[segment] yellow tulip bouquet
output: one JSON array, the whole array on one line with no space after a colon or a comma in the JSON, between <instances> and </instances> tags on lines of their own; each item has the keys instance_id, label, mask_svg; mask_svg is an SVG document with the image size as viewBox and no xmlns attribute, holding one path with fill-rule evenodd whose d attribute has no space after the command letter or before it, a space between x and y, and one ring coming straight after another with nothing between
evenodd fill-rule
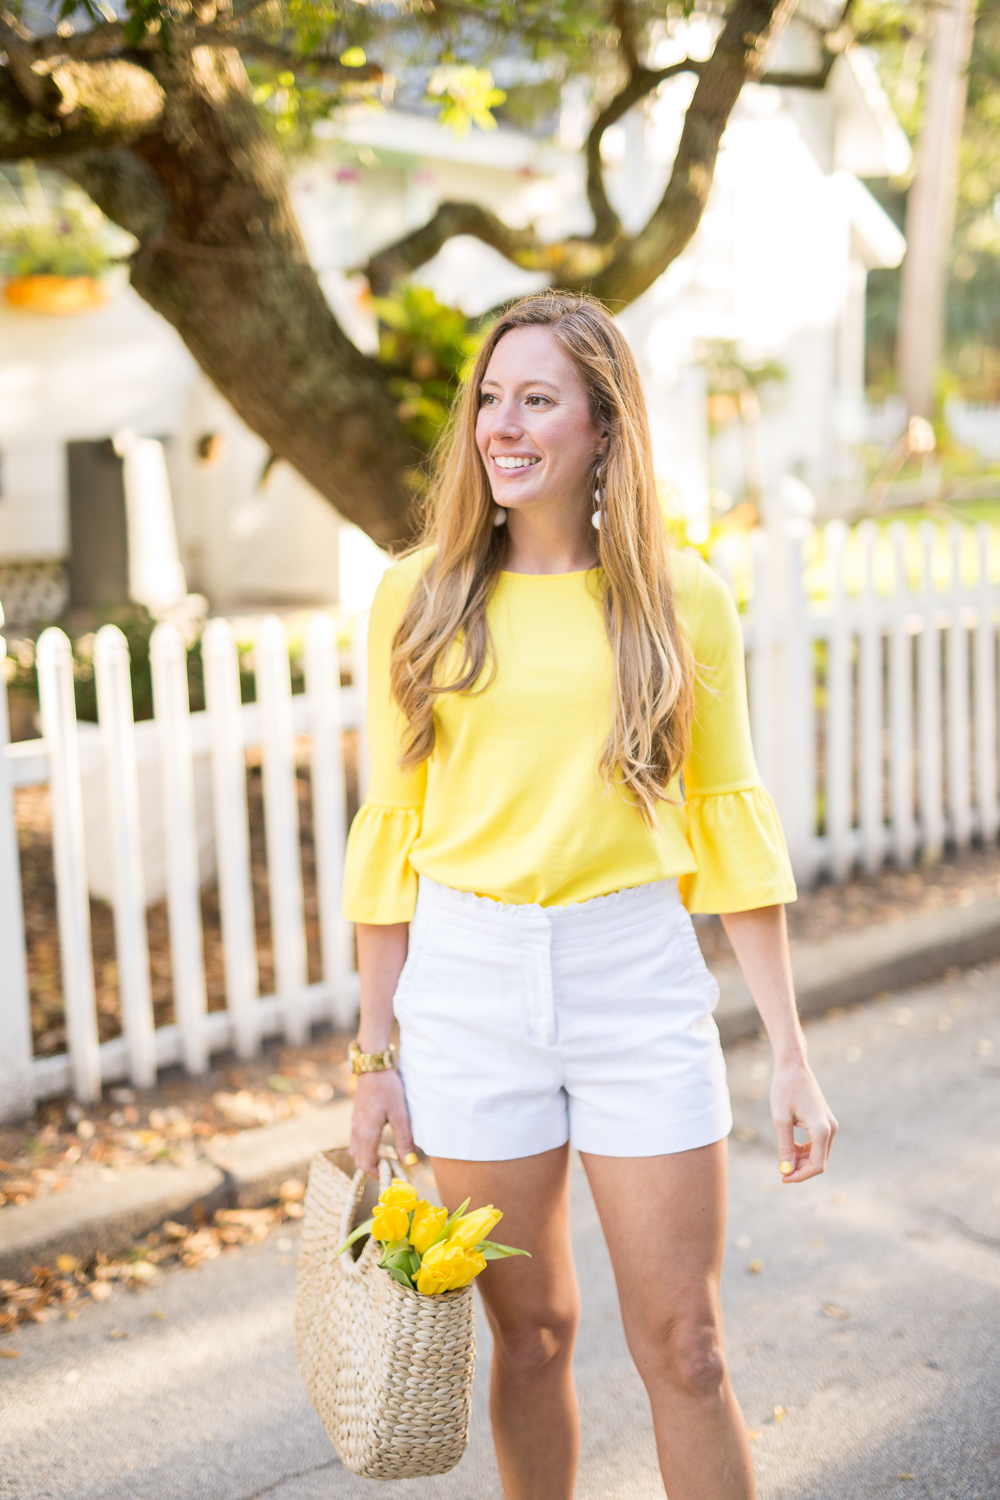
<instances>
[{"instance_id":1,"label":"yellow tulip bouquet","mask_svg":"<svg viewBox=\"0 0 1000 1500\"><path fill-rule=\"evenodd\" d=\"M407 1182L396 1180L381 1193L371 1218L355 1229L337 1253L341 1254L362 1235L369 1234L383 1246L379 1265L405 1288L429 1295L456 1290L470 1283L485 1267L488 1260L530 1253L490 1241L487 1237L503 1215L491 1205L468 1213L469 1198L453 1213L419 1198L416 1189Z\"/></svg>"}]
</instances>

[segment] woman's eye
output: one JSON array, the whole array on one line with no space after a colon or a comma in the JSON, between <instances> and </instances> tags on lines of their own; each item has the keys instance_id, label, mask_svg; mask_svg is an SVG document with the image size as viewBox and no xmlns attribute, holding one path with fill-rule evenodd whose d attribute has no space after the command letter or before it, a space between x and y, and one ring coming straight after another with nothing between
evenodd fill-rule
<instances>
[{"instance_id":1,"label":"woman's eye","mask_svg":"<svg viewBox=\"0 0 1000 1500\"><path fill-rule=\"evenodd\" d=\"M482 392L480 394L480 405L487 405L495 398L488 393Z\"/></svg>"},{"instance_id":2,"label":"woman's eye","mask_svg":"<svg viewBox=\"0 0 1000 1500\"><path fill-rule=\"evenodd\" d=\"M541 395L532 395L527 398L527 405L540 405L545 403L549 399Z\"/></svg>"}]
</instances>

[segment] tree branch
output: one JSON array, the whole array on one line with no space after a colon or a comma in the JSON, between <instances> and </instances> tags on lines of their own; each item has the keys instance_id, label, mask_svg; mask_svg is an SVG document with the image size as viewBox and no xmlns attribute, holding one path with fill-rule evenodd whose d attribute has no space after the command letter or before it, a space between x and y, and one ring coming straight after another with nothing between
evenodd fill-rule
<instances>
[{"instance_id":1,"label":"tree branch","mask_svg":"<svg viewBox=\"0 0 1000 1500\"><path fill-rule=\"evenodd\" d=\"M169 100L169 117L142 136L131 150L85 153L61 163L104 212L140 239L131 267L132 285L179 333L202 370L252 430L345 515L385 546L410 535L408 474L423 456L400 424L384 370L354 347L332 314L307 255L290 197L284 161L261 121L237 52L203 50L188 54L150 53L148 66Z\"/></svg>"},{"instance_id":2,"label":"tree branch","mask_svg":"<svg viewBox=\"0 0 1000 1500\"><path fill-rule=\"evenodd\" d=\"M447 202L440 204L432 218L424 225L372 256L364 268L372 290L377 295L387 295L396 282L433 257L450 238L462 234L470 234L490 245L509 259L520 264L544 252L544 248L532 229L512 229L491 212L474 203Z\"/></svg>"},{"instance_id":3,"label":"tree branch","mask_svg":"<svg viewBox=\"0 0 1000 1500\"><path fill-rule=\"evenodd\" d=\"M664 196L646 224L589 283L589 291L612 306L628 304L642 294L688 244L700 221L713 177L721 137L744 84L760 78L767 49L787 23L795 7L795 0L735 0L710 58L701 67L699 81L687 111L678 149Z\"/></svg>"},{"instance_id":4,"label":"tree branch","mask_svg":"<svg viewBox=\"0 0 1000 1500\"><path fill-rule=\"evenodd\" d=\"M360 67L347 67L335 56L324 54L300 54L248 31L238 30L249 14L245 11L228 20L224 18L210 25L175 28L170 35L172 52L189 53L198 47L231 48L281 69L311 73L339 83L379 82L384 74L379 64L368 63ZM124 23L112 22L83 33L66 36L51 34L29 40L27 45L36 62L52 59L92 60L120 54L150 53L163 51L159 35L146 35L138 43L126 44Z\"/></svg>"},{"instance_id":5,"label":"tree branch","mask_svg":"<svg viewBox=\"0 0 1000 1500\"><path fill-rule=\"evenodd\" d=\"M631 73L625 85L594 120L586 144L586 188L588 200L594 219L593 241L604 246L613 243L621 233L621 221L609 201L604 183L600 144L607 129L621 118L637 103L665 81L684 72L700 75L703 65L691 59L685 59L659 70L650 70L640 66Z\"/></svg>"},{"instance_id":6,"label":"tree branch","mask_svg":"<svg viewBox=\"0 0 1000 1500\"><path fill-rule=\"evenodd\" d=\"M128 144L154 128L162 118L166 104L163 88L147 70L121 58L91 63L61 60L50 67L48 75L36 77L44 92L42 108L27 100L12 67L0 68L0 160L15 160L27 157L50 158L93 148Z\"/></svg>"}]
</instances>

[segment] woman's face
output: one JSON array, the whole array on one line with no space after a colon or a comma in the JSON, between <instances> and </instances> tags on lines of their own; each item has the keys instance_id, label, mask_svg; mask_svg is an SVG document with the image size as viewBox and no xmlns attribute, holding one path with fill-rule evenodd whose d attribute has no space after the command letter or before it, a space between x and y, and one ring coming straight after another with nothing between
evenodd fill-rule
<instances>
[{"instance_id":1,"label":"woman's face","mask_svg":"<svg viewBox=\"0 0 1000 1500\"><path fill-rule=\"evenodd\" d=\"M511 330L502 337L493 352L480 387L476 439L497 505L513 508L553 503L591 508L592 480L597 457L606 447L606 437L592 419L587 391L576 369L549 327L529 327Z\"/></svg>"}]
</instances>

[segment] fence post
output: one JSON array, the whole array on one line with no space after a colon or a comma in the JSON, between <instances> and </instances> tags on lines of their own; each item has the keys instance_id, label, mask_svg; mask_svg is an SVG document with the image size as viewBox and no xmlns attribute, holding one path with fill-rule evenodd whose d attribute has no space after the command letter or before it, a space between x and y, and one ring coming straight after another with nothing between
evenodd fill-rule
<instances>
[{"instance_id":1,"label":"fence post","mask_svg":"<svg viewBox=\"0 0 1000 1500\"><path fill-rule=\"evenodd\" d=\"M145 891L129 655L126 639L119 628L109 623L96 632L94 662L108 817L108 830L112 846L114 885L114 923L122 1031L128 1043L131 1081L139 1088L150 1088L156 1081L156 1061L145 906Z\"/></svg>"},{"instance_id":2,"label":"fence post","mask_svg":"<svg viewBox=\"0 0 1000 1500\"><path fill-rule=\"evenodd\" d=\"M942 795L941 649L936 593L933 576L933 555L938 532L933 523L924 521L919 526L923 565L923 605L924 625L918 644L919 722L919 777L923 863L931 863L940 858L944 841L944 825Z\"/></svg>"},{"instance_id":3,"label":"fence post","mask_svg":"<svg viewBox=\"0 0 1000 1500\"><path fill-rule=\"evenodd\" d=\"M74 1093L81 1102L91 1103L100 1097L101 1085L84 828L71 646L66 634L52 626L39 637L36 656L42 727L49 758L53 840L62 987Z\"/></svg>"},{"instance_id":4,"label":"fence post","mask_svg":"<svg viewBox=\"0 0 1000 1500\"><path fill-rule=\"evenodd\" d=\"M859 793L863 867L870 874L877 872L883 860L885 836L883 801L883 693L882 684L883 638L874 578L874 552L878 529L873 521L867 519L857 528L862 564L862 587L859 638Z\"/></svg>"},{"instance_id":5,"label":"fence post","mask_svg":"<svg viewBox=\"0 0 1000 1500\"><path fill-rule=\"evenodd\" d=\"M955 521L948 531L951 559L951 621L948 633L947 656L948 793L952 836L959 849L968 846L971 837L969 698L969 646L962 587L961 566L965 528Z\"/></svg>"},{"instance_id":6,"label":"fence post","mask_svg":"<svg viewBox=\"0 0 1000 1500\"><path fill-rule=\"evenodd\" d=\"M831 854L831 872L835 881L846 880L852 862L849 835L852 824L851 771L852 711L851 674L851 633L847 622L844 571L847 528L843 521L835 520L825 525L824 534L827 563L830 571L832 616L828 646L826 694L826 821Z\"/></svg>"},{"instance_id":7,"label":"fence post","mask_svg":"<svg viewBox=\"0 0 1000 1500\"><path fill-rule=\"evenodd\" d=\"M756 762L762 780L773 796L777 783L775 753L777 735L774 660L775 638L773 615L773 599L777 574L782 560L776 553L782 550L783 538L759 528L752 536L753 562L752 648L749 663L751 734Z\"/></svg>"},{"instance_id":8,"label":"fence post","mask_svg":"<svg viewBox=\"0 0 1000 1500\"><path fill-rule=\"evenodd\" d=\"M907 626L906 609L910 599L906 569L906 550L908 529L903 522L895 522L890 529L894 551L895 574L890 659L890 808L893 854L899 867L905 869L912 865L916 840L914 814L913 747L914 737L912 693L913 643Z\"/></svg>"},{"instance_id":9,"label":"fence post","mask_svg":"<svg viewBox=\"0 0 1000 1500\"><path fill-rule=\"evenodd\" d=\"M978 604L975 646L975 722L977 803L979 816L979 834L985 844L995 842L1000 824L997 801L997 775L996 626L988 571L990 527L981 522L976 529L978 564Z\"/></svg>"},{"instance_id":10,"label":"fence post","mask_svg":"<svg viewBox=\"0 0 1000 1500\"><path fill-rule=\"evenodd\" d=\"M296 776L288 640L284 624L272 614L262 621L254 646L257 697L260 708L263 755L263 793L272 935L277 993L284 1018L285 1035L292 1045L301 1046L309 1039L309 1019L305 993L307 973Z\"/></svg>"},{"instance_id":11,"label":"fence post","mask_svg":"<svg viewBox=\"0 0 1000 1500\"><path fill-rule=\"evenodd\" d=\"M258 1010L258 986L245 763L238 656L232 627L222 618L210 621L204 632L202 645L212 761L213 798L227 1006L231 1017L237 1055L243 1059L257 1055L260 1044L260 1024Z\"/></svg>"},{"instance_id":12,"label":"fence post","mask_svg":"<svg viewBox=\"0 0 1000 1500\"><path fill-rule=\"evenodd\" d=\"M2 675L6 654L6 641L0 635L0 952L3 956L0 966L0 1122L18 1120L31 1113L34 1102L29 992L26 961L22 890L16 828L14 797L7 750L9 742L9 718L6 678ZM3 623L3 612L0 606L0 627Z\"/></svg>"},{"instance_id":13,"label":"fence post","mask_svg":"<svg viewBox=\"0 0 1000 1500\"><path fill-rule=\"evenodd\" d=\"M805 589L803 545L800 536L788 536L783 543L784 576L781 580L781 594L786 603L782 629L780 704L780 781L775 787L775 800L780 812L795 876L801 884L810 884L815 873L814 841L816 826L816 770L813 648Z\"/></svg>"},{"instance_id":14,"label":"fence post","mask_svg":"<svg viewBox=\"0 0 1000 1500\"><path fill-rule=\"evenodd\" d=\"M346 827L346 811L339 659L336 626L326 614L315 614L308 624L305 651L306 688L312 734L311 778L314 841L316 855L318 898L324 973L331 995L331 1012L336 1025L346 1028L353 1022L357 1007L352 991L351 926L341 915Z\"/></svg>"},{"instance_id":15,"label":"fence post","mask_svg":"<svg viewBox=\"0 0 1000 1500\"><path fill-rule=\"evenodd\" d=\"M187 1073L196 1076L206 1072L209 1056L205 1017L207 1008L200 901L200 879L187 672L187 655L183 638L175 625L166 621L156 627L149 643L154 706L159 738L172 975L175 1014L180 1031L182 1056Z\"/></svg>"}]
</instances>

